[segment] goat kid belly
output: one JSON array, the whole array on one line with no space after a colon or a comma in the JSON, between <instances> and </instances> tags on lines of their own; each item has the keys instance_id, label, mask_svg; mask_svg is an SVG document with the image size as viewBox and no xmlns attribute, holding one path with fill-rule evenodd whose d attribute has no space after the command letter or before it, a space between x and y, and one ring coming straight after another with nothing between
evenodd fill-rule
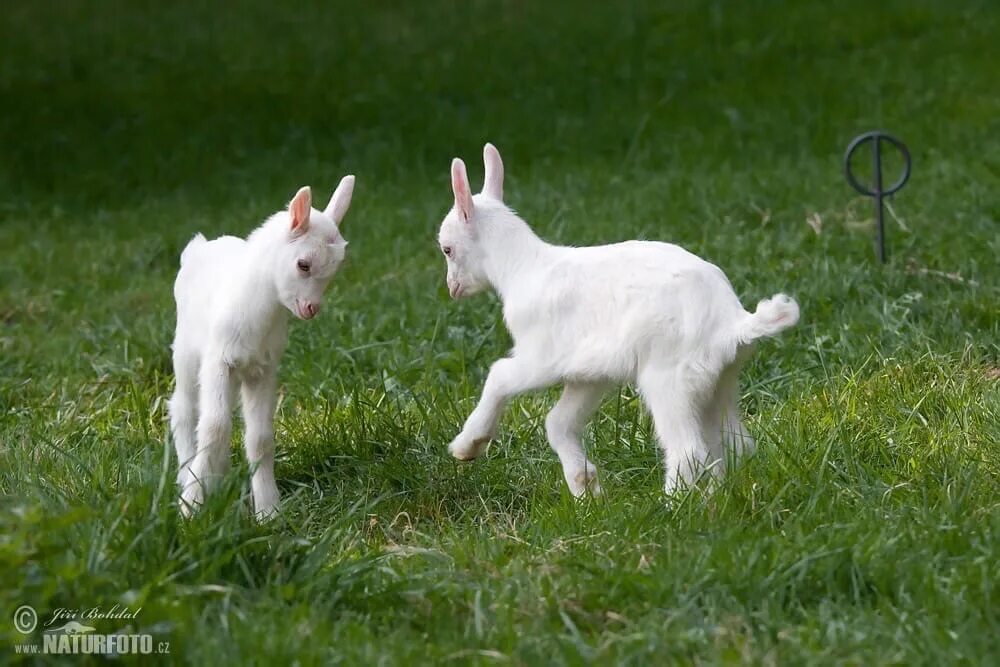
<instances>
[{"instance_id":1,"label":"goat kid belly","mask_svg":"<svg viewBox=\"0 0 1000 667\"><path fill-rule=\"evenodd\" d=\"M585 306L575 307L569 298L557 307L537 301L504 312L514 344L512 355L530 360L532 364L549 369L556 376L566 381L591 382L625 382L634 379L639 359L647 355L649 335L639 335L639 329L650 330L656 328L655 320L635 309L606 309L603 313ZM664 332L658 331L657 335L662 336Z\"/></svg>"}]
</instances>

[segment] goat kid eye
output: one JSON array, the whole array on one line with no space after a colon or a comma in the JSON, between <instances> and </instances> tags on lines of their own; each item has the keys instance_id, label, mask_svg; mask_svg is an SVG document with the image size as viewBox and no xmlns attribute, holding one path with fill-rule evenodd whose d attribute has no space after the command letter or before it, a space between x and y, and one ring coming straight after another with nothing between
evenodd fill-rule
<instances>
[{"instance_id":1,"label":"goat kid eye","mask_svg":"<svg viewBox=\"0 0 1000 667\"><path fill-rule=\"evenodd\" d=\"M309 273L311 267L308 261L302 260L298 260L297 267L301 272L305 273Z\"/></svg>"},{"instance_id":2,"label":"goat kid eye","mask_svg":"<svg viewBox=\"0 0 1000 667\"><path fill-rule=\"evenodd\" d=\"M443 247L442 250L445 255L446 256L451 257L453 251L451 247Z\"/></svg>"}]
</instances>

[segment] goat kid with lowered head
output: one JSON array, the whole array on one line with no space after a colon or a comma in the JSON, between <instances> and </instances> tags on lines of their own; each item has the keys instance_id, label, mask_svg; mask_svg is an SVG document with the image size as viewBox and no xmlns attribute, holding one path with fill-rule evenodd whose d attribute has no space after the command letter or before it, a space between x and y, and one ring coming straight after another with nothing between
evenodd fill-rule
<instances>
[{"instance_id":1,"label":"goat kid with lowered head","mask_svg":"<svg viewBox=\"0 0 1000 667\"><path fill-rule=\"evenodd\" d=\"M274 423L278 364L286 346L288 313L308 321L318 313L325 290L344 259L347 244L339 228L352 199L354 176L344 176L324 212L312 208L310 187L300 188L286 210L275 213L245 239L227 235L209 242L199 233L183 250L174 290L177 307L177 328L172 348L176 385L169 407L171 427L180 467L181 509L186 516L196 510L229 467L231 416L236 390L239 386L245 424L245 451L252 470L251 488L256 516L262 520L275 514L280 497L274 475Z\"/></svg>"}]
</instances>

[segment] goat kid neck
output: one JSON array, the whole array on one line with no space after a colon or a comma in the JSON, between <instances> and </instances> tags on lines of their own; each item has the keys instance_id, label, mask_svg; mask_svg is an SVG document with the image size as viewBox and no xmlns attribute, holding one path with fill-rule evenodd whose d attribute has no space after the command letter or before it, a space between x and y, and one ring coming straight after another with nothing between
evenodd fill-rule
<instances>
[{"instance_id":1,"label":"goat kid neck","mask_svg":"<svg viewBox=\"0 0 1000 667\"><path fill-rule=\"evenodd\" d=\"M266 248L257 247L253 244L247 248L239 269L233 277L233 310L231 316L240 332L240 340L255 346L257 342L269 336L276 328L287 324L289 314L287 309L281 304L275 279L276 259L273 253Z\"/></svg>"},{"instance_id":2,"label":"goat kid neck","mask_svg":"<svg viewBox=\"0 0 1000 667\"><path fill-rule=\"evenodd\" d=\"M546 265L546 257L553 253L554 247L542 240L522 220L517 220L515 224L493 225L483 226L481 240L485 262L484 268L487 278L495 291L503 300L531 281L531 275Z\"/></svg>"}]
</instances>

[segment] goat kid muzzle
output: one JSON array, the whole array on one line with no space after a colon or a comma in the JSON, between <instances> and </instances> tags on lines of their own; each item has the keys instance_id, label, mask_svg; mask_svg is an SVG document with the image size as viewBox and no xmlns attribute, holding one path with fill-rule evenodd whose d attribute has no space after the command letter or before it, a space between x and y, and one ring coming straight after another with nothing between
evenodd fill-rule
<instances>
[{"instance_id":1,"label":"goat kid muzzle","mask_svg":"<svg viewBox=\"0 0 1000 667\"><path fill-rule=\"evenodd\" d=\"M319 305L309 302L301 302L296 300L295 304L296 308L296 315L303 320L309 320L316 316L319 311Z\"/></svg>"}]
</instances>

